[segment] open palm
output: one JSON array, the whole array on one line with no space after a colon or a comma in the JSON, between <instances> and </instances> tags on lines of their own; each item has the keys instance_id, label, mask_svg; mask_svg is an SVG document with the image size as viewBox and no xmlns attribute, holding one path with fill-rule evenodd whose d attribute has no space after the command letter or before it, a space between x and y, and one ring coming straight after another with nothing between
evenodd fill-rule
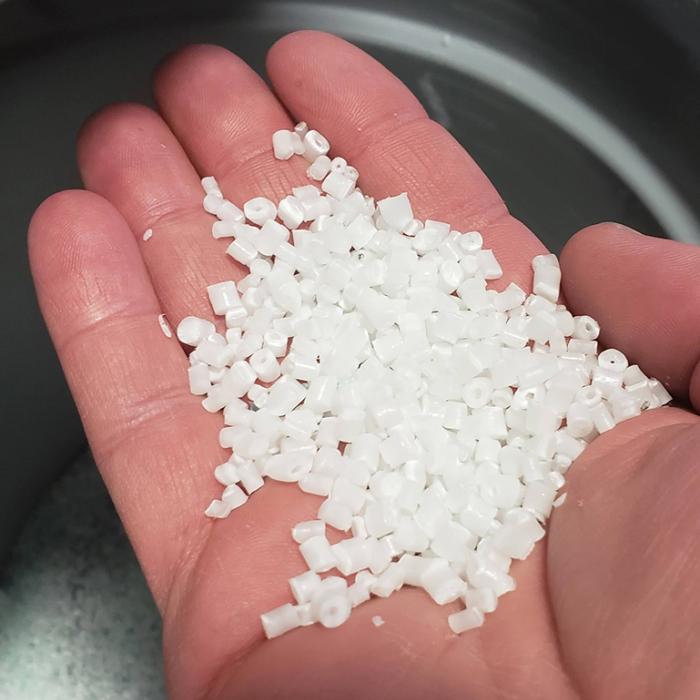
<instances>
[{"instance_id":1,"label":"open palm","mask_svg":"<svg viewBox=\"0 0 700 700\"><path fill-rule=\"evenodd\" d=\"M446 220L461 230L479 229L505 269L503 281L529 286L529 260L543 249L536 237L512 216L479 168L394 76L360 50L330 35L303 31L280 40L269 53L268 69L275 93L242 61L222 48L201 45L182 50L159 69L153 86L160 114L140 105L120 105L105 109L86 124L78 143L78 162L88 191L63 191L41 204L30 225L31 260L42 309L77 403L93 452L128 532L164 620L164 644L169 690L173 700L281 698L669 698L700 697L700 673L694 663L699 636L700 598L694 594L700 560L699 477L700 424L696 415L680 408L656 409L601 436L569 471L568 501L554 513L548 537L527 560L513 566L518 589L504 598L482 628L456 638L445 623L449 609L436 606L421 590L405 590L359 607L346 625L334 631L312 626L264 643L258 615L290 599L285 580L306 568L289 534L291 524L314 516L319 499L272 481L225 521L211 522L201 514L217 490L211 470L227 457L216 442L221 419L206 413L187 389L187 359L178 342L163 335L156 317L163 311L174 325L185 315L210 316L204 286L244 275L224 254L224 243L210 237L211 219L201 209L200 175L216 175L227 197L238 203L260 193L278 199L306 180L303 162L273 160L270 134L302 118L328 136L336 151L361 170L363 191L379 197L408 190L418 217ZM601 320L604 341L625 351L646 370L662 379L677 397L700 406L700 374L697 370L700 309L700 253L691 246L647 238L612 223L579 232L562 256L566 298L574 313L589 313ZM376 629L369 619L378 613L387 624Z\"/></svg>"}]
</instances>

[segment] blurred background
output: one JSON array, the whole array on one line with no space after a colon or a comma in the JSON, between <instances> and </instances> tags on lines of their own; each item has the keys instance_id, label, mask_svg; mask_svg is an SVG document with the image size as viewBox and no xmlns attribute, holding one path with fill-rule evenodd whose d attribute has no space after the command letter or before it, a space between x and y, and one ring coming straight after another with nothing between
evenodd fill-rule
<instances>
[{"instance_id":1,"label":"blurred background","mask_svg":"<svg viewBox=\"0 0 700 700\"><path fill-rule=\"evenodd\" d=\"M36 305L26 259L25 232L32 210L53 191L80 185L73 152L76 132L85 117L104 104L122 99L150 102L149 75L162 56L186 42L213 42L229 47L262 72L265 51L278 36L298 28L322 28L352 39L396 72L417 94L431 114L464 144L499 188L514 214L521 218L555 251L581 226L614 219L652 234L700 243L700 4L695 0L477 0L293 2L141 0L137 3L85 0L0 0L0 201L3 217L0 275L6 331L2 343L0 444L4 445L0 495L0 700L164 699L160 654L160 623L137 564L96 471Z\"/></svg>"}]
</instances>

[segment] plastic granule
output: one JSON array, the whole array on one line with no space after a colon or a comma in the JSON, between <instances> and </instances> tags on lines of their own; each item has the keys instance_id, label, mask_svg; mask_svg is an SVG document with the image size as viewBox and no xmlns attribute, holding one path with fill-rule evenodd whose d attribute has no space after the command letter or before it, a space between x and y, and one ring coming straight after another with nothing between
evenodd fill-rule
<instances>
[{"instance_id":1,"label":"plastic granule","mask_svg":"<svg viewBox=\"0 0 700 700\"><path fill-rule=\"evenodd\" d=\"M233 455L213 472L223 491L206 509L206 516L225 519L270 479L288 482L322 499L315 519L293 525L291 532L309 569L289 579L294 601L261 615L263 630L269 638L315 622L332 629L347 620L353 608L375 597L388 597L404 586L421 587L439 606L460 600L464 608L447 616L448 627L457 635L479 626L516 582L508 573L512 559L526 559L542 536L552 508L564 504L565 474L592 439L642 411L668 403L672 399L661 383L648 377L616 349L598 350L599 325L589 316L574 317L559 301L561 270L554 254L533 258L533 294L512 283L498 293L487 284L504 274L478 231L458 232L448 222L417 220L406 192L376 202L357 187L359 172L340 157L331 158L329 141L302 122L292 130L275 132L272 145L277 159L305 158L309 181L277 203L257 196L238 206L226 199L214 177L203 177L204 209L216 217L211 235L229 240L226 253L250 271L238 284L226 279L206 289L214 312L226 321L221 334L210 321L188 316L177 327L178 340L194 348L189 357L189 384L208 412L223 412L225 424L218 442ZM348 536L332 545L327 537L328 526ZM158 319L167 337L172 335L163 315Z\"/></svg>"},{"instance_id":2,"label":"plastic granule","mask_svg":"<svg viewBox=\"0 0 700 700\"><path fill-rule=\"evenodd\" d=\"M158 316L158 322L163 333L167 338L172 338L172 331L170 326L164 313Z\"/></svg>"}]
</instances>

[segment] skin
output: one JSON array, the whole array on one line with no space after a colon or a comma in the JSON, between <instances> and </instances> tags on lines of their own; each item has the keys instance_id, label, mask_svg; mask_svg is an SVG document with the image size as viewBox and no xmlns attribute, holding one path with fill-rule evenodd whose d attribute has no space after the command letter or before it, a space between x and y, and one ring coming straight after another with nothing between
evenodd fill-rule
<instances>
[{"instance_id":1,"label":"skin","mask_svg":"<svg viewBox=\"0 0 700 700\"><path fill-rule=\"evenodd\" d=\"M184 315L211 316L203 287L244 273L222 254L226 244L209 236L211 218L201 210L200 174L215 174L229 198L238 203L261 192L278 199L304 180L304 163L273 160L269 135L303 118L329 137L334 149L360 170L363 190L377 197L408 191L418 217L450 221L459 230L479 229L505 268L497 289L512 281L529 286L531 257L544 249L532 232L511 216L486 176L445 130L429 119L416 99L399 80L358 48L328 34L301 32L284 37L269 51L267 68L274 92L242 61L221 47L191 46L168 58L154 76L157 112L133 103L110 106L88 120L79 137L78 160L86 190L60 192L40 205L29 226L29 250L40 303L100 469L124 523L163 618L165 665L170 696L175 700L231 700L235 698L556 698L695 698L700 696L700 673L693 662L699 640L700 600L694 590L700 567L699 479L695 461L700 447L698 347L700 320L700 252L692 246L645 237L617 224L598 224L573 235L562 255L564 293L572 312L592 314L603 326L602 343L618 348L668 385L678 403L624 423L597 439L568 472L567 502L552 515L547 537L527 560L512 566L518 589L505 597L483 627L458 637L450 633L445 617L457 606L438 607L420 590L408 590L364 604L341 629L304 628L264 644L258 614L290 600L286 579L305 568L289 533L290 524L313 517L319 500L284 484L270 483L224 522L207 520L201 513L217 491L211 470L228 456L216 443L222 417L206 414L187 388L185 352L161 332L156 316L164 311L174 327ZM378 614L387 624L377 629L370 622Z\"/></svg>"}]
</instances>

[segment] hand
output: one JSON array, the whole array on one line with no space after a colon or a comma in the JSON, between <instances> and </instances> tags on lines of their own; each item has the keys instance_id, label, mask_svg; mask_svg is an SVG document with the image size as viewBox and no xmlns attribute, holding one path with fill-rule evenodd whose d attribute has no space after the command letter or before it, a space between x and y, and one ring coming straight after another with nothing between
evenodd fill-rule
<instances>
[{"instance_id":1,"label":"hand","mask_svg":"<svg viewBox=\"0 0 700 700\"><path fill-rule=\"evenodd\" d=\"M362 51L330 35L303 31L280 40L269 53L268 70L276 95L239 58L216 46L193 46L171 57L156 73L154 91L160 114L133 103L108 107L88 121L79 138L78 160L87 191L65 191L47 199L33 217L29 234L31 261L42 310L78 406L92 450L138 556L164 621L164 649L169 690L173 700L336 697L349 698L688 698L700 696L700 674L692 661L699 638L700 598L695 593L698 570L700 479L695 472L700 446L699 417L683 408L660 408L620 425L594 442L569 471L568 500L552 517L549 535L528 559L513 566L518 591L505 596L482 628L455 638L446 624L449 609L436 606L422 591L407 589L357 608L345 626L329 631L314 625L264 643L258 615L291 599L285 581L305 568L289 533L292 524L314 516L319 499L272 481L224 521L208 521L202 513L217 490L211 470L228 456L216 444L221 418L207 414L187 389L187 359L178 342L163 335L156 316L164 311L173 326L185 315L210 316L205 285L242 276L210 234L211 218L201 209L200 175L216 175L227 196L238 203L261 192L278 199L306 178L301 160L274 161L270 145L271 133L303 118L330 138L334 150L360 169L362 189L378 197L408 190L418 216L446 220L461 230L480 229L506 271L499 288L512 281L529 286L531 258L544 247L524 225L513 218L482 172L447 132L431 120L405 86ZM564 291L573 313L589 313L601 322L604 342L623 350L646 371L662 379L678 399L700 407L700 374L696 369L700 320L699 251L691 246L644 237L615 224L602 224L577 233L563 252ZM387 623L379 629L369 622L378 613Z\"/></svg>"}]
</instances>

